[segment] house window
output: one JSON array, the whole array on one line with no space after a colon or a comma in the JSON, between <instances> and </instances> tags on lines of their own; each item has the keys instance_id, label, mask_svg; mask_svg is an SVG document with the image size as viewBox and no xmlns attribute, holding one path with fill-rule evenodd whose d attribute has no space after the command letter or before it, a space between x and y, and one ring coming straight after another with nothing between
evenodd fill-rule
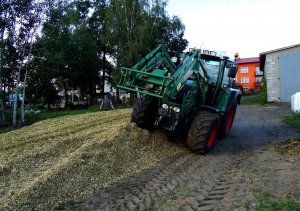
<instances>
[{"instance_id":1,"label":"house window","mask_svg":"<svg viewBox=\"0 0 300 211\"><path fill-rule=\"evenodd\" d=\"M240 71L242 72L240 73L248 73L248 67L241 67Z\"/></svg>"},{"instance_id":2,"label":"house window","mask_svg":"<svg viewBox=\"0 0 300 211\"><path fill-rule=\"evenodd\" d=\"M256 69L255 70L256 74L260 74L260 67L258 66L254 68Z\"/></svg>"},{"instance_id":3,"label":"house window","mask_svg":"<svg viewBox=\"0 0 300 211\"><path fill-rule=\"evenodd\" d=\"M249 83L249 77L241 77L241 83Z\"/></svg>"},{"instance_id":4,"label":"house window","mask_svg":"<svg viewBox=\"0 0 300 211\"><path fill-rule=\"evenodd\" d=\"M256 77L256 82L262 82L263 78L264 77Z\"/></svg>"},{"instance_id":5,"label":"house window","mask_svg":"<svg viewBox=\"0 0 300 211\"><path fill-rule=\"evenodd\" d=\"M255 70L256 75L263 75L263 73L264 72L260 71L260 67L258 66L257 66L256 65Z\"/></svg>"}]
</instances>

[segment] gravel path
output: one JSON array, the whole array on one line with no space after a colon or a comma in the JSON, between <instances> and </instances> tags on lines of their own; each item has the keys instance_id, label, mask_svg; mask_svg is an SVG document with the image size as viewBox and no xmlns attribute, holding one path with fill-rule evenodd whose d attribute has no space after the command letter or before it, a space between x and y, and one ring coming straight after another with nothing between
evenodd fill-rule
<instances>
[{"instance_id":1,"label":"gravel path","mask_svg":"<svg viewBox=\"0 0 300 211\"><path fill-rule=\"evenodd\" d=\"M160 162L157 166L130 177L124 179L110 187L101 190L89 198L83 203L74 205L72 209L79 210L150 210L154 209L169 210L245 210L254 209L256 202L253 191L268 192L276 198L289 198L300 200L300 157L288 157L275 152L273 143L299 137L299 132L282 124L281 120L283 116L290 114L289 106L283 106L239 106L234 124L230 135L222 140L218 140L215 148L208 154L204 156L187 152Z\"/></svg>"}]
</instances>

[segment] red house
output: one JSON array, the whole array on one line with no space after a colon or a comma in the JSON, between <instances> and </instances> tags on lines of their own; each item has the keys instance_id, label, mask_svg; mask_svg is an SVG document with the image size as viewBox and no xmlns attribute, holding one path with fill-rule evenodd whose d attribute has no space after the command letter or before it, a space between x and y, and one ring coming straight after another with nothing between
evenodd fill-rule
<instances>
[{"instance_id":1,"label":"red house","mask_svg":"<svg viewBox=\"0 0 300 211\"><path fill-rule=\"evenodd\" d=\"M238 65L238 70L236 78L236 82L241 84L243 87L243 91L248 92L251 90L255 91L259 91L262 81L263 77L263 73L260 69L259 57L252 57L250 58L239 58L235 61Z\"/></svg>"}]
</instances>

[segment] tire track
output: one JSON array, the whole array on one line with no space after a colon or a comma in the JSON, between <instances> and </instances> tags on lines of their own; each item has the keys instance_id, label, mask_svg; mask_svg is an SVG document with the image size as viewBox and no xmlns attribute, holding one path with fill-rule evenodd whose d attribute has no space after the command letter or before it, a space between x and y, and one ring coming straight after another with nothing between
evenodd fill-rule
<instances>
[{"instance_id":1,"label":"tire track","mask_svg":"<svg viewBox=\"0 0 300 211\"><path fill-rule=\"evenodd\" d=\"M163 161L160 166L143 172L135 176L127 178L115 186L111 188L106 189L98 193L89 201L81 206L76 210L84 210L87 208L91 209L95 209L98 207L101 209L113 209L117 210L122 209L140 209L149 207L153 207L154 199L158 196L162 194L173 190L183 184L179 177L174 180L172 175L178 174L180 169L188 163L192 161L195 155L190 155L183 157L179 155L170 159ZM166 165L169 168L165 168ZM148 178L152 178L149 181Z\"/></svg>"},{"instance_id":2,"label":"tire track","mask_svg":"<svg viewBox=\"0 0 300 211\"><path fill-rule=\"evenodd\" d=\"M127 178L116 185L116 186L105 189L95 195L85 203L75 205L71 210L146 210L158 209L169 210L208 210L221 209L224 205L224 200L233 194L232 193L243 187L242 182L238 180L236 175L240 175L239 164L243 162L247 155L242 153L235 156L222 155L215 159L216 155L201 156L188 153L162 162L160 166L143 172L137 175ZM226 207L234 207L234 205L226 203Z\"/></svg>"}]
</instances>

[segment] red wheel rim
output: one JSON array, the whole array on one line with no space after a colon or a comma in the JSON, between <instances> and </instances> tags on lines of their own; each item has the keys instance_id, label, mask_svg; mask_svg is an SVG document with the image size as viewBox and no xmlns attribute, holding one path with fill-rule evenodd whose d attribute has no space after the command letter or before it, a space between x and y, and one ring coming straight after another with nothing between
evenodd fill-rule
<instances>
[{"instance_id":1,"label":"red wheel rim","mask_svg":"<svg viewBox=\"0 0 300 211\"><path fill-rule=\"evenodd\" d=\"M208 148L212 147L213 144L217 135L218 129L218 124L215 123L212 128L210 134L207 145Z\"/></svg>"},{"instance_id":2,"label":"red wheel rim","mask_svg":"<svg viewBox=\"0 0 300 211\"><path fill-rule=\"evenodd\" d=\"M226 124L226 131L227 133L230 129L233 123L234 118L235 114L235 109L231 109L230 114L229 112L228 118Z\"/></svg>"}]
</instances>

